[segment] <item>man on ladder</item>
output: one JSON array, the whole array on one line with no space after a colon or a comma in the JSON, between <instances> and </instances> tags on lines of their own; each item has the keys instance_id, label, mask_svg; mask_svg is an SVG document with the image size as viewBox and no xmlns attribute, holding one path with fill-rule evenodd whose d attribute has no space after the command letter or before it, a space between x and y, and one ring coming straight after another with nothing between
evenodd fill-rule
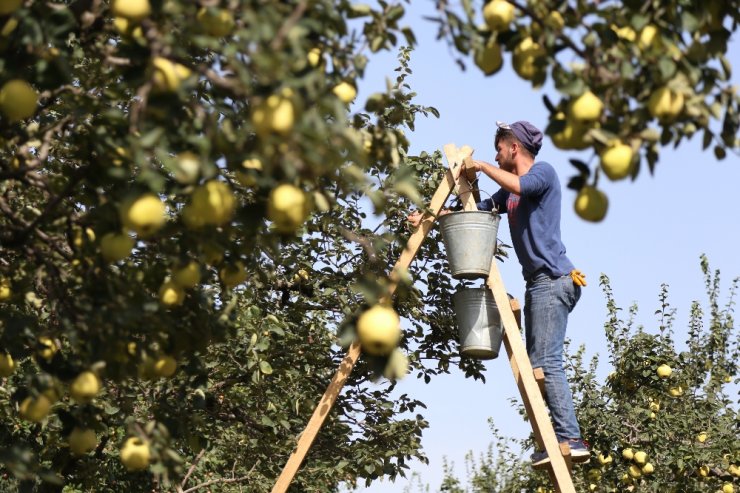
<instances>
[{"instance_id":1,"label":"man on ladder","mask_svg":"<svg viewBox=\"0 0 740 493\"><path fill-rule=\"evenodd\" d=\"M566 255L560 232L561 208L561 189L557 175L552 165L544 161L535 161L543 140L542 132L529 122L519 121L510 125L498 122L495 142L497 167L482 161L472 160L472 166L476 171L482 171L502 187L491 198L478 203L478 209L491 210L495 207L501 213L508 213L511 238L526 281L525 304L524 308L526 347L533 368L542 368L545 376L545 397L558 441L567 442L570 447L572 461L578 463L588 462L590 458L589 446L582 438L575 414L572 396L564 371L564 342L568 316L581 296L581 286L585 286L584 276L576 269ZM541 466L550 462L547 453L542 451L532 454L533 466ZM409 221L416 226L421 219L421 214L416 212L409 215Z\"/></svg>"}]
</instances>

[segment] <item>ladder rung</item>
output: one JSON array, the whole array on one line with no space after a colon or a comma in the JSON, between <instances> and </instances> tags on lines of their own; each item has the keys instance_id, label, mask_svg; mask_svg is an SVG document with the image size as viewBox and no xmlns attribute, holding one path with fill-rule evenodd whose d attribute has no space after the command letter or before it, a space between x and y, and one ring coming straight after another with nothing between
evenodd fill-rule
<instances>
[{"instance_id":1,"label":"ladder rung","mask_svg":"<svg viewBox=\"0 0 740 493\"><path fill-rule=\"evenodd\" d=\"M572 471L572 466L571 453L569 445L567 442L560 442L559 445L561 453L565 461L569 471ZM550 463L542 464L538 466L534 466L534 469L538 470L549 469Z\"/></svg>"},{"instance_id":2,"label":"ladder rung","mask_svg":"<svg viewBox=\"0 0 740 493\"><path fill-rule=\"evenodd\" d=\"M544 399L545 395L545 377L544 372L542 368L538 367L533 370L534 376L540 390Z\"/></svg>"}]
</instances>

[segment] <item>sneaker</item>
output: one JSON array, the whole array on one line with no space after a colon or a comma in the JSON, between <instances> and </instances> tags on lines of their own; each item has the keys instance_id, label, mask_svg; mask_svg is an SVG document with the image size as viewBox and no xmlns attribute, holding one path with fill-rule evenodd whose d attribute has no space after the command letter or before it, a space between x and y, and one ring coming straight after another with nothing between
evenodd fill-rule
<instances>
[{"instance_id":1,"label":"sneaker","mask_svg":"<svg viewBox=\"0 0 740 493\"><path fill-rule=\"evenodd\" d=\"M546 451L539 451L532 454L531 458L533 467L538 467L546 464L550 462L549 457Z\"/></svg>"},{"instance_id":2,"label":"sneaker","mask_svg":"<svg viewBox=\"0 0 740 493\"><path fill-rule=\"evenodd\" d=\"M570 439L568 442L571 453L571 461L574 463L587 463L590 459L590 451L588 443L584 440L580 439ZM539 452L535 452L531 457L533 467L543 466L551 461L546 451L541 451Z\"/></svg>"},{"instance_id":3,"label":"sneaker","mask_svg":"<svg viewBox=\"0 0 740 493\"><path fill-rule=\"evenodd\" d=\"M581 439L571 439L568 441L571 453L571 459L573 463L585 463L589 462L590 458L590 453L589 444L585 440Z\"/></svg>"}]
</instances>

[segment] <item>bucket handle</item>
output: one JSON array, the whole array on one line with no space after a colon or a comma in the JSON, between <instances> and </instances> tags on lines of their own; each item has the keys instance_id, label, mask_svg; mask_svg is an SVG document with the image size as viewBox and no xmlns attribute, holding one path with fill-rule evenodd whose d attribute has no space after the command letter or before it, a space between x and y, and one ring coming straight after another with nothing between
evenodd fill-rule
<instances>
[{"instance_id":1,"label":"bucket handle","mask_svg":"<svg viewBox=\"0 0 740 493\"><path fill-rule=\"evenodd\" d=\"M460 203L463 201L459 198L463 195L471 193L477 190L478 192L482 192L486 194L490 198L494 208L489 212L493 213L498 214L498 212L494 203L493 202L492 198L492 194L483 190L479 188L471 188L470 190L463 192L460 194L455 193L455 195Z\"/></svg>"}]
</instances>

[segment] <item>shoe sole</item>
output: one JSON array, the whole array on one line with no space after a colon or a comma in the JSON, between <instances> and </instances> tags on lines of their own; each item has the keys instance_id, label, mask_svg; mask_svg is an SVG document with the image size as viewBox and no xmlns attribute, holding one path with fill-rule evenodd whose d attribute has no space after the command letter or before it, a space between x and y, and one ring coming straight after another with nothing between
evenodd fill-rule
<instances>
[{"instance_id":1,"label":"shoe sole","mask_svg":"<svg viewBox=\"0 0 740 493\"><path fill-rule=\"evenodd\" d=\"M590 462L590 454L586 455L581 455L571 456L571 461L574 463L580 464L584 464Z\"/></svg>"},{"instance_id":2,"label":"shoe sole","mask_svg":"<svg viewBox=\"0 0 740 493\"><path fill-rule=\"evenodd\" d=\"M575 464L585 464L590 462L590 454L584 454L582 455L571 455L571 462ZM547 465L550 461L549 457L537 462L532 462L532 467L537 468Z\"/></svg>"}]
</instances>

